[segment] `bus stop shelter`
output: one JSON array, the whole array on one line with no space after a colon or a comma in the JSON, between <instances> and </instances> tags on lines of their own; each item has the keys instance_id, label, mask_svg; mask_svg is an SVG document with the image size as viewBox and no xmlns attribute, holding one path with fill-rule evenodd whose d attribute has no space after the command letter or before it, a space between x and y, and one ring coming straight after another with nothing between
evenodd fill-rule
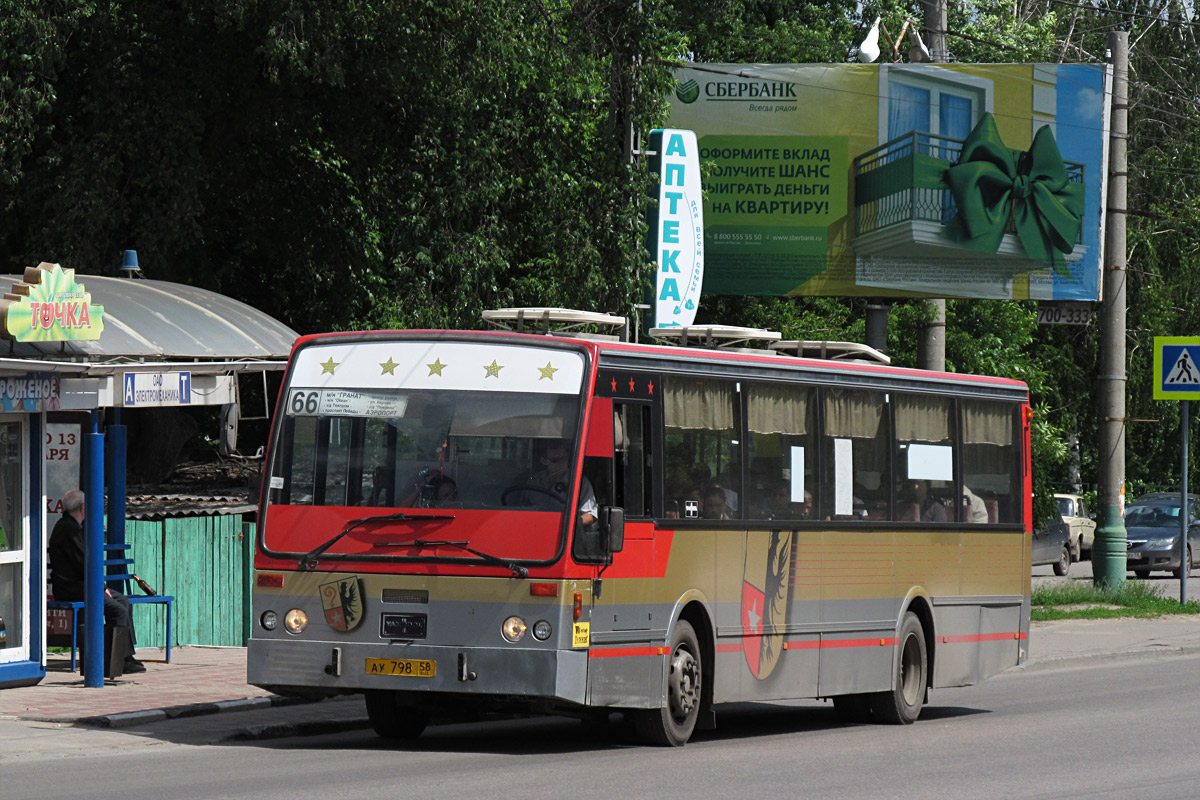
<instances>
[{"instance_id":1,"label":"bus stop shelter","mask_svg":"<svg viewBox=\"0 0 1200 800\"><path fill-rule=\"evenodd\" d=\"M108 494L108 545L124 541L125 431L120 419L121 410L163 407L223 406L234 422L238 413L238 375L282 370L298 333L267 314L231 298L197 287L152 280L75 275L75 271L46 262L19 275L0 276L0 519L0 688L37 683L46 675L47 545L65 491L79 486L92 498ZM104 519L98 512L85 518L88 576L84 615L91 644L100 644L102 625ZM85 686L102 686L101 647L89 646Z\"/></svg>"}]
</instances>

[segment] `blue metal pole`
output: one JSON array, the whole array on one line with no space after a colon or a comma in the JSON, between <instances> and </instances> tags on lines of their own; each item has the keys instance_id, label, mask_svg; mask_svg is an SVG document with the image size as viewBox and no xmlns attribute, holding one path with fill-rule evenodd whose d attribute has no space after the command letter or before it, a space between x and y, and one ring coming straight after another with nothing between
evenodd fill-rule
<instances>
[{"instance_id":1,"label":"blue metal pole","mask_svg":"<svg viewBox=\"0 0 1200 800\"><path fill-rule=\"evenodd\" d=\"M104 621L103 606L105 585L103 570L104 552L103 548L104 484L104 436L98 433L84 434L86 458L84 480L85 502L85 652L84 663L85 675L84 686L90 688L102 687L104 683L104 658L103 635Z\"/></svg>"},{"instance_id":2,"label":"blue metal pole","mask_svg":"<svg viewBox=\"0 0 1200 800\"><path fill-rule=\"evenodd\" d=\"M126 460L127 448L126 427L119 424L108 426L106 430L107 447L106 452L107 459L106 470L108 503L107 514L107 539L109 545L125 545L126 487ZM111 569L113 574L126 572L125 567Z\"/></svg>"}]
</instances>

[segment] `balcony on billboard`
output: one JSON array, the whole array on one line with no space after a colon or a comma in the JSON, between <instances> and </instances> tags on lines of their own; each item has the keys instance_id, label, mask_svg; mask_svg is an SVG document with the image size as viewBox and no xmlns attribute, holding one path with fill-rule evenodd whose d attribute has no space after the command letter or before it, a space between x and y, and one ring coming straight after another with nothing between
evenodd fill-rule
<instances>
[{"instance_id":1,"label":"balcony on billboard","mask_svg":"<svg viewBox=\"0 0 1200 800\"><path fill-rule=\"evenodd\" d=\"M551 307L524 307L487 310L482 312L483 319L495 328L512 331L566 337L610 341L618 341L627 325L626 317L588 311Z\"/></svg>"},{"instance_id":2,"label":"balcony on billboard","mask_svg":"<svg viewBox=\"0 0 1200 800\"><path fill-rule=\"evenodd\" d=\"M961 245L947 240L942 234L959 210L944 178L946 170L959 162L965 140L919 131L911 131L853 158L854 196L854 251L858 260L868 259L881 260L898 268L905 264L918 265L929 259L963 258ZM1001 245L994 256L971 255L975 265L1009 264L1011 271L1026 271L1046 266L1029 259L1016 234L1015 225L1010 216ZM1064 163L1070 183L1083 183L1084 164L1068 161ZM1080 261L1086 252L1081 230L1073 251L1064 255L1066 262Z\"/></svg>"},{"instance_id":3,"label":"balcony on billboard","mask_svg":"<svg viewBox=\"0 0 1200 800\"><path fill-rule=\"evenodd\" d=\"M780 340L782 336L778 332L762 329L723 325L658 326L649 330L650 337L663 343L679 345L679 346L773 355L773 351L747 346L753 342L774 342Z\"/></svg>"},{"instance_id":4,"label":"balcony on billboard","mask_svg":"<svg viewBox=\"0 0 1200 800\"><path fill-rule=\"evenodd\" d=\"M854 342L799 340L781 340L770 345L771 350L781 354L802 358L847 361L864 361L887 365L891 363L890 357L874 348L864 344Z\"/></svg>"}]
</instances>

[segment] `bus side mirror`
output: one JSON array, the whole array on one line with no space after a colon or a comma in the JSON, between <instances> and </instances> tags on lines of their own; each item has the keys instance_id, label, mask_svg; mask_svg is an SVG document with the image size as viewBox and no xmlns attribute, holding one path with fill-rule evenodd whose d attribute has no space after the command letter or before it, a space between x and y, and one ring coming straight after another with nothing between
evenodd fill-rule
<instances>
[{"instance_id":1,"label":"bus side mirror","mask_svg":"<svg viewBox=\"0 0 1200 800\"><path fill-rule=\"evenodd\" d=\"M623 507L604 506L600 511L600 520L602 541L605 543L607 552L612 553L620 552L623 548L624 540L624 525L625 517Z\"/></svg>"}]
</instances>

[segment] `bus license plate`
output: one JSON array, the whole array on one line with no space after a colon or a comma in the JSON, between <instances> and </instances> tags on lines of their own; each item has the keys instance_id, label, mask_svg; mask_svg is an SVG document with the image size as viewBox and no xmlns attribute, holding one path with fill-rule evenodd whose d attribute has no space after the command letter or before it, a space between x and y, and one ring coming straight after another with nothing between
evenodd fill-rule
<instances>
[{"instance_id":1,"label":"bus license plate","mask_svg":"<svg viewBox=\"0 0 1200 800\"><path fill-rule=\"evenodd\" d=\"M365 670L367 675L381 675L431 678L436 676L436 662L431 660L390 659L369 658L365 662Z\"/></svg>"}]
</instances>

